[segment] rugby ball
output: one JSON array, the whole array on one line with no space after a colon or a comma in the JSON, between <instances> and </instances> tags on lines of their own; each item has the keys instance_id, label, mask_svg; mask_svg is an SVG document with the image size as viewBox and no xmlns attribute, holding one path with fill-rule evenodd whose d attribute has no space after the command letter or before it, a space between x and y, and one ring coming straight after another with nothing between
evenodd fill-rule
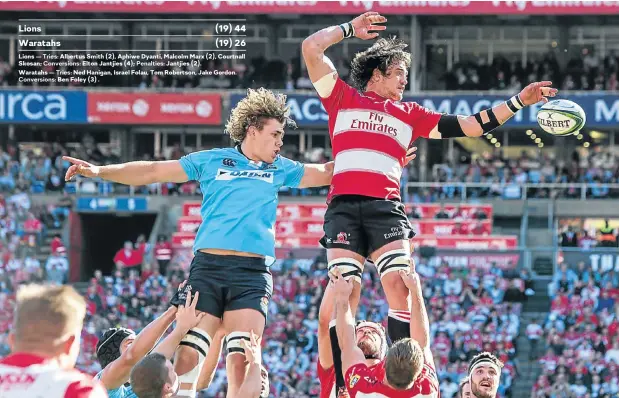
<instances>
[{"instance_id":1,"label":"rugby ball","mask_svg":"<svg viewBox=\"0 0 619 398\"><path fill-rule=\"evenodd\" d=\"M537 121L541 128L545 131L556 136L566 136L575 134L584 127L586 120L586 115L584 111L579 105L572 101L561 99L550 101L542 106L537 113Z\"/></svg>"}]
</instances>

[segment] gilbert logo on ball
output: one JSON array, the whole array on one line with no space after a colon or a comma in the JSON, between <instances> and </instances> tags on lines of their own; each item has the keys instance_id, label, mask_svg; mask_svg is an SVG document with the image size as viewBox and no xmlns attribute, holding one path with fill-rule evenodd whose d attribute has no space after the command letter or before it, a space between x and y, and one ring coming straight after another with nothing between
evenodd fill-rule
<instances>
[{"instance_id":1,"label":"gilbert logo on ball","mask_svg":"<svg viewBox=\"0 0 619 398\"><path fill-rule=\"evenodd\" d=\"M566 100L553 100L542 106L537 113L537 117L538 123L543 130L556 136L565 136L575 134L584 127L586 120L586 115L583 109L577 104L572 101Z\"/></svg>"}]
</instances>

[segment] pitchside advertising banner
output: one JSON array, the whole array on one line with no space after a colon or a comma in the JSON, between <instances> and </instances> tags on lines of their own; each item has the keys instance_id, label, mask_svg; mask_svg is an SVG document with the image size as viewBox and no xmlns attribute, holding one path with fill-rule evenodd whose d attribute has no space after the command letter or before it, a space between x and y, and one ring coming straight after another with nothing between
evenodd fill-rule
<instances>
[{"instance_id":1,"label":"pitchside advertising banner","mask_svg":"<svg viewBox=\"0 0 619 398\"><path fill-rule=\"evenodd\" d=\"M576 270L578 263L583 262L595 272L598 273L604 273L613 270L619 273L619 249L615 248L610 248L606 249L597 249L588 251L580 249L572 251L564 250L558 254L558 263L564 262Z\"/></svg>"},{"instance_id":2,"label":"pitchside advertising banner","mask_svg":"<svg viewBox=\"0 0 619 398\"><path fill-rule=\"evenodd\" d=\"M34 91L12 90L2 90L0 93L0 122L7 123L87 123L87 93L78 91Z\"/></svg>"},{"instance_id":3,"label":"pitchside advertising banner","mask_svg":"<svg viewBox=\"0 0 619 398\"><path fill-rule=\"evenodd\" d=\"M443 113L470 115L499 104L507 99L508 95L463 95L441 96L428 94L421 96L409 96L404 98L405 101L414 101L432 110ZM602 94L564 95L560 98L571 100L579 104L585 110L587 117L586 127L616 127L619 122L619 96ZM318 97L313 95L307 95L289 94L287 100L291 110L291 115L300 126L324 126L328 120L327 114ZM537 112L542 105L537 105L526 107L507 123L506 127L537 127ZM245 96L240 95L231 95L231 109Z\"/></svg>"},{"instance_id":4,"label":"pitchside advertising banner","mask_svg":"<svg viewBox=\"0 0 619 398\"><path fill-rule=\"evenodd\" d=\"M75 91L39 91L1 90L0 95L0 123L56 123L60 124L73 123L109 124L198 125L221 125L221 96L217 94L170 94L148 93L114 93Z\"/></svg>"},{"instance_id":5,"label":"pitchside advertising banner","mask_svg":"<svg viewBox=\"0 0 619 398\"><path fill-rule=\"evenodd\" d=\"M189 125L193 124L208 125L221 125L221 98L219 94L179 94L137 93L103 93L89 92L88 97L88 122L95 124L146 124Z\"/></svg>"},{"instance_id":6,"label":"pitchside advertising banner","mask_svg":"<svg viewBox=\"0 0 619 398\"><path fill-rule=\"evenodd\" d=\"M182 13L270 14L359 14L370 10L388 14L424 15L447 14L463 15L494 14L520 15L555 14L553 15L615 14L619 13L619 2L606 0L568 1L541 0L527 1L522 0L514 1L447 1L443 0L387 1L334 1L330 2L312 1L139 1L98 1L0 1L0 10L31 11L91 12Z\"/></svg>"},{"instance_id":7,"label":"pitchside advertising banner","mask_svg":"<svg viewBox=\"0 0 619 398\"><path fill-rule=\"evenodd\" d=\"M141 212L148 211L148 198L120 197L107 198L85 197L79 197L76 204L76 208L78 212Z\"/></svg>"}]
</instances>

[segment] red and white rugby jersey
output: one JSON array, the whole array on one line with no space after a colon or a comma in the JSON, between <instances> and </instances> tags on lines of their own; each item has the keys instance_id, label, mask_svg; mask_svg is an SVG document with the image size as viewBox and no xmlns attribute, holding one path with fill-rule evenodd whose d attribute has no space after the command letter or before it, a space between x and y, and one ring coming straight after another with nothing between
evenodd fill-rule
<instances>
[{"instance_id":1,"label":"red and white rugby jersey","mask_svg":"<svg viewBox=\"0 0 619 398\"><path fill-rule=\"evenodd\" d=\"M333 366L327 369L324 369L318 358L317 365L317 374L320 385L320 394L319 398L336 398L335 383L335 371ZM380 364L373 365L367 368L371 370L380 365Z\"/></svg>"},{"instance_id":2,"label":"red and white rugby jersey","mask_svg":"<svg viewBox=\"0 0 619 398\"><path fill-rule=\"evenodd\" d=\"M345 383L351 398L440 398L440 394L438 378L434 369L426 363L424 365L421 373L410 389L406 390L396 390L386 385L383 381L385 377L384 360L378 364L370 368L364 364L360 364L350 367L346 373L345 378Z\"/></svg>"},{"instance_id":3,"label":"red and white rugby jersey","mask_svg":"<svg viewBox=\"0 0 619 398\"><path fill-rule=\"evenodd\" d=\"M413 102L399 102L383 98L372 91L361 94L338 77L334 88L329 97L320 99L329 117L329 129L335 163L334 174L327 200L328 201L339 195L360 195L384 199L400 199L400 181L407 150L418 137L428 138L429 134L437 125L441 115Z\"/></svg>"},{"instance_id":4,"label":"red and white rugby jersey","mask_svg":"<svg viewBox=\"0 0 619 398\"><path fill-rule=\"evenodd\" d=\"M320 398L336 398L335 387L335 373L333 365L332 367L326 369L322 367L319 359L317 362L317 374L320 385Z\"/></svg>"},{"instance_id":5,"label":"red and white rugby jersey","mask_svg":"<svg viewBox=\"0 0 619 398\"><path fill-rule=\"evenodd\" d=\"M61 370L57 365L38 356L22 353L17 353L0 360L0 397L7 398L107 398L108 394L99 382L75 370Z\"/></svg>"}]
</instances>

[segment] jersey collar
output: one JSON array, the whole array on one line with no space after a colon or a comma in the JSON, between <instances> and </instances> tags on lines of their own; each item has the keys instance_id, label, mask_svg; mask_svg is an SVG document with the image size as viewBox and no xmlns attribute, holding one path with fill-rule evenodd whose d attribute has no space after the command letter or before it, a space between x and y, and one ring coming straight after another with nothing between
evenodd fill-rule
<instances>
[{"instance_id":1,"label":"jersey collar","mask_svg":"<svg viewBox=\"0 0 619 398\"><path fill-rule=\"evenodd\" d=\"M16 367L24 368L29 366L34 365L42 364L48 361L48 359L34 354L24 353L16 353L8 356L1 360L0 361L1 364Z\"/></svg>"},{"instance_id":2,"label":"jersey collar","mask_svg":"<svg viewBox=\"0 0 619 398\"><path fill-rule=\"evenodd\" d=\"M244 154L242 150L241 145L236 145L236 150L248 160L249 164L255 167L260 168L264 168L270 165L272 164L260 161L255 161L249 158Z\"/></svg>"},{"instance_id":3,"label":"jersey collar","mask_svg":"<svg viewBox=\"0 0 619 398\"><path fill-rule=\"evenodd\" d=\"M377 100L385 101L388 98L383 97L377 93L373 91L367 91L363 93L364 96Z\"/></svg>"}]
</instances>

